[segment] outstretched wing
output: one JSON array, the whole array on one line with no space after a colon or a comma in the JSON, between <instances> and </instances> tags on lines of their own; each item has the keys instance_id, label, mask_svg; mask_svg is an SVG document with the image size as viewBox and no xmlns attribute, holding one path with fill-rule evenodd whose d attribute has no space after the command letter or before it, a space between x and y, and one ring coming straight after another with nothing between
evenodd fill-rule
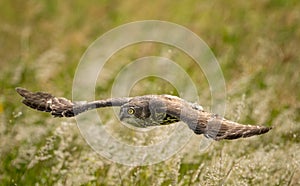
<instances>
[{"instance_id":1,"label":"outstretched wing","mask_svg":"<svg viewBox=\"0 0 300 186\"><path fill-rule=\"evenodd\" d=\"M67 99L62 97L56 97L48 93L44 92L36 92L34 93L27 90L23 88L18 87L16 90L24 99L22 102L26 105L34 109L46 112L50 112L53 116L58 117L72 117L88 110L104 107L115 106L120 106L126 103L131 99L129 98L113 98L109 99L90 102L80 103L74 103Z\"/></svg>"},{"instance_id":2,"label":"outstretched wing","mask_svg":"<svg viewBox=\"0 0 300 186\"><path fill-rule=\"evenodd\" d=\"M248 125L244 125L231 121L224 119L225 118L219 119L213 118L208 121L204 130L202 131L205 136L205 137L214 139L215 140L219 140L226 139L230 140L234 139L250 137L256 135L258 135L266 133L272 128L268 127L260 126ZM194 131L197 135L198 131L199 130L195 130Z\"/></svg>"},{"instance_id":3,"label":"outstretched wing","mask_svg":"<svg viewBox=\"0 0 300 186\"><path fill-rule=\"evenodd\" d=\"M165 104L163 104L167 114L179 119L187 124L189 128L193 130L195 134L203 134L205 137L214 139L215 140L219 140L226 139L230 140L240 138L244 138L256 135L267 133L272 127L257 126L251 125L244 125L228 120L217 115L209 112L204 111L200 106L198 107L180 98L176 97L172 97L164 95L160 100Z\"/></svg>"},{"instance_id":4,"label":"outstretched wing","mask_svg":"<svg viewBox=\"0 0 300 186\"><path fill-rule=\"evenodd\" d=\"M71 117L75 115L73 111L73 107L76 105L66 98L56 97L48 93L42 92L36 92L34 93L27 90L23 88L16 88L16 90L24 99L22 102L26 105L32 108L40 111L49 112L56 117Z\"/></svg>"}]
</instances>

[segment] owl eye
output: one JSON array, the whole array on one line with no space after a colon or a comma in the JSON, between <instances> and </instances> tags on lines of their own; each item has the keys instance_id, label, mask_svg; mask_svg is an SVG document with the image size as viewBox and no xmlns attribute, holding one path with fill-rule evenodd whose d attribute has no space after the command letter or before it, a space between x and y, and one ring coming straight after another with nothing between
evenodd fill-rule
<instances>
[{"instance_id":1,"label":"owl eye","mask_svg":"<svg viewBox=\"0 0 300 186\"><path fill-rule=\"evenodd\" d=\"M127 113L131 115L135 113L135 110L133 108L129 108L127 111Z\"/></svg>"}]
</instances>

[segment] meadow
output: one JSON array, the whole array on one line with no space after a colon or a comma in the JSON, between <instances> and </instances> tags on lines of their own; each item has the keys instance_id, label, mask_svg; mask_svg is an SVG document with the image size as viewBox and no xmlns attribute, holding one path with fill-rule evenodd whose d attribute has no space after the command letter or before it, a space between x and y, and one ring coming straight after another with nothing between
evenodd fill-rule
<instances>
[{"instance_id":1,"label":"meadow","mask_svg":"<svg viewBox=\"0 0 300 186\"><path fill-rule=\"evenodd\" d=\"M295 0L231 1L197 1L193 0L181 1L116 1L97 0L85 1L76 0L72 1L2 0L0 4L0 70L0 185L300 185L300 44L300 2ZM245 124L254 124L274 127L269 133L259 136L231 141L214 142L202 152L198 148L204 136L193 135L189 142L176 154L167 160L156 164L145 166L128 166L116 163L100 156L85 142L73 118L53 118L49 114L35 111L24 106L21 102L21 98L15 91L15 87L25 87L33 91L46 91L58 96L63 96L71 99L74 75L81 57L87 49L99 36L116 27L126 23L151 19L167 21L181 25L191 30L207 43L216 57L222 70L226 84L226 118ZM206 76L190 57L178 49L164 44L148 42L126 47L114 54L103 68L96 83L96 100L109 97L114 79L125 65L136 59L147 56L162 56L173 60L185 70L196 85L199 93L200 104L207 110L211 110L211 95ZM130 95L159 94L179 94L171 84L159 78L149 77L136 83ZM121 125L113 116L111 110L97 110L103 116L103 123L113 123L114 127ZM126 132L121 135L131 139L135 132Z\"/></svg>"}]
</instances>

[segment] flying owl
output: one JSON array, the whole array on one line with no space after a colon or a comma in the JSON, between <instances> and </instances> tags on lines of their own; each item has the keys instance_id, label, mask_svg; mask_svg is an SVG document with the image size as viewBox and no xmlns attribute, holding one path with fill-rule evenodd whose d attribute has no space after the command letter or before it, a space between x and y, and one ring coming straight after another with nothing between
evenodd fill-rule
<instances>
[{"instance_id":1,"label":"flying owl","mask_svg":"<svg viewBox=\"0 0 300 186\"><path fill-rule=\"evenodd\" d=\"M187 124L190 129L194 131L194 133L198 135L202 134L206 137L216 140L221 140L226 139L230 140L239 138L243 138L266 133L272 128L270 127L248 125L244 125L231 121L212 113L204 111L200 105L188 102L178 97L169 95L147 95L134 97L114 98L89 102L72 102L66 98L56 97L48 93L42 92L31 92L23 88L16 88L16 90L24 99L22 102L26 105L34 109L46 112L50 112L54 117L73 117L88 110L106 107L120 107L119 119L123 122L134 126L143 128L153 126L169 125L181 121Z\"/></svg>"}]
</instances>

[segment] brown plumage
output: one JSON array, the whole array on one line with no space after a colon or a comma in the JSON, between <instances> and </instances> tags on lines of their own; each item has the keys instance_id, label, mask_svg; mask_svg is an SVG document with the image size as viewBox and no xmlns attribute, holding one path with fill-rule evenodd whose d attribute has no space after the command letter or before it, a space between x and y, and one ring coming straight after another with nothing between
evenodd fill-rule
<instances>
[{"instance_id":1,"label":"brown plumage","mask_svg":"<svg viewBox=\"0 0 300 186\"><path fill-rule=\"evenodd\" d=\"M103 107L120 106L120 112L119 116L120 120L137 127L145 127L171 124L180 121L184 121L195 134L204 134L205 137L214 139L215 140L243 138L266 133L272 128L268 127L248 125L244 125L231 121L212 113L204 111L200 105L188 102L175 96L165 95L149 95L133 97L115 98L90 102L72 102L66 98L56 97L48 93L42 92L33 93L23 88L16 88L16 90L24 99L22 102L26 105L34 109L51 113L54 117L72 117L86 111Z\"/></svg>"}]
</instances>

